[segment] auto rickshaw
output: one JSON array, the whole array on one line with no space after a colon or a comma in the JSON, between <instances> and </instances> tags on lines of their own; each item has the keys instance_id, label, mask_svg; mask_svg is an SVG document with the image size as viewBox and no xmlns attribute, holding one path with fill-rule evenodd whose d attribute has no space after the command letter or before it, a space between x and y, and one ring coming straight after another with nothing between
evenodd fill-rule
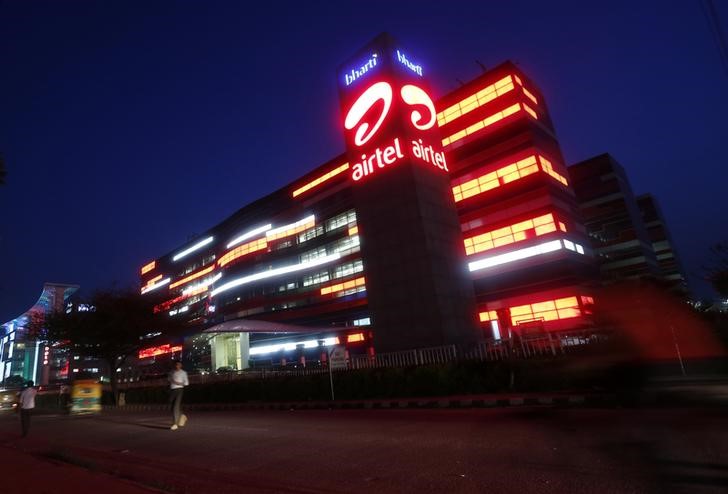
<instances>
[{"instance_id":1,"label":"auto rickshaw","mask_svg":"<svg viewBox=\"0 0 728 494\"><path fill-rule=\"evenodd\" d=\"M71 403L70 414L82 414L97 413L101 411L101 407L102 387L100 383L94 380L89 379L87 380L78 380L74 381L71 392Z\"/></svg>"}]
</instances>

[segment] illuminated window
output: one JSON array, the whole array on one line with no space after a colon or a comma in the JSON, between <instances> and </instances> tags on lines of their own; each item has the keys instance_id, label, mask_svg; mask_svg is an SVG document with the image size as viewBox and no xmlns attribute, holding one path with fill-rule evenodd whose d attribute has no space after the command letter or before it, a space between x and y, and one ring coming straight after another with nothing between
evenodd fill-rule
<instances>
[{"instance_id":1,"label":"illuminated window","mask_svg":"<svg viewBox=\"0 0 728 494\"><path fill-rule=\"evenodd\" d=\"M292 197L296 197L328 180L349 169L349 163L346 163L332 170L317 178L297 189L292 192Z\"/></svg>"},{"instance_id":2,"label":"illuminated window","mask_svg":"<svg viewBox=\"0 0 728 494\"><path fill-rule=\"evenodd\" d=\"M475 134L477 132L523 109L521 103L516 103L484 119L473 124L466 128L448 136L442 140L442 145L445 146L449 145L469 135Z\"/></svg>"},{"instance_id":3,"label":"illuminated window","mask_svg":"<svg viewBox=\"0 0 728 494\"><path fill-rule=\"evenodd\" d=\"M523 110L525 111L535 119L538 119L538 116L536 112L532 108L525 104L522 104Z\"/></svg>"},{"instance_id":4,"label":"illuminated window","mask_svg":"<svg viewBox=\"0 0 728 494\"><path fill-rule=\"evenodd\" d=\"M308 276L304 277L302 283L304 287L322 283L330 280L330 276L328 271L324 271Z\"/></svg>"},{"instance_id":5,"label":"illuminated window","mask_svg":"<svg viewBox=\"0 0 728 494\"><path fill-rule=\"evenodd\" d=\"M180 286L200 277L206 275L214 270L215 266L213 265L199 271L193 274L175 282L170 284L169 288L172 289L178 286Z\"/></svg>"},{"instance_id":6,"label":"illuminated window","mask_svg":"<svg viewBox=\"0 0 728 494\"><path fill-rule=\"evenodd\" d=\"M294 223L273 229L266 232L266 237L269 242L272 241L300 233L314 226L315 226L315 217L312 215Z\"/></svg>"},{"instance_id":7,"label":"illuminated window","mask_svg":"<svg viewBox=\"0 0 728 494\"><path fill-rule=\"evenodd\" d=\"M444 125L503 95L514 89L513 81L510 75L493 84L485 87L455 104L438 113L437 117L439 126Z\"/></svg>"},{"instance_id":8,"label":"illuminated window","mask_svg":"<svg viewBox=\"0 0 728 494\"><path fill-rule=\"evenodd\" d=\"M357 235L359 231L358 226L355 226L348 229L348 235L351 236Z\"/></svg>"},{"instance_id":9,"label":"illuminated window","mask_svg":"<svg viewBox=\"0 0 728 494\"><path fill-rule=\"evenodd\" d=\"M497 316L496 311L487 311L483 312L479 312L479 320L482 322L497 321Z\"/></svg>"},{"instance_id":10,"label":"illuminated window","mask_svg":"<svg viewBox=\"0 0 728 494\"><path fill-rule=\"evenodd\" d=\"M471 255L498 247L518 242L557 231L557 226L553 214L549 213L514 224L471 237L464 240L467 255Z\"/></svg>"},{"instance_id":11,"label":"illuminated window","mask_svg":"<svg viewBox=\"0 0 728 494\"><path fill-rule=\"evenodd\" d=\"M580 307L576 296L569 297L512 307L509 309L512 325L517 325L523 322L544 321L544 322L578 317L582 315Z\"/></svg>"},{"instance_id":12,"label":"illuminated window","mask_svg":"<svg viewBox=\"0 0 728 494\"><path fill-rule=\"evenodd\" d=\"M363 263L361 259L340 265L334 269L333 278L336 279L348 276L353 274L358 273L363 271Z\"/></svg>"},{"instance_id":13,"label":"illuminated window","mask_svg":"<svg viewBox=\"0 0 728 494\"><path fill-rule=\"evenodd\" d=\"M539 154L540 165L541 163L541 169L550 176L562 183L564 185L568 185L567 179L554 170L551 162Z\"/></svg>"},{"instance_id":14,"label":"illuminated window","mask_svg":"<svg viewBox=\"0 0 728 494\"><path fill-rule=\"evenodd\" d=\"M347 335L347 343L359 342L365 340L364 334L362 333L357 333L355 334Z\"/></svg>"},{"instance_id":15,"label":"illuminated window","mask_svg":"<svg viewBox=\"0 0 728 494\"><path fill-rule=\"evenodd\" d=\"M324 229L322 225L317 226L309 229L298 235L298 240L299 244L300 244L324 234Z\"/></svg>"},{"instance_id":16,"label":"illuminated window","mask_svg":"<svg viewBox=\"0 0 728 494\"><path fill-rule=\"evenodd\" d=\"M452 187L453 195L456 203L473 196L483 193L537 172L540 170L566 186L568 182L564 177L555 171L550 161L540 155L532 155L504 166L481 176L467 181Z\"/></svg>"},{"instance_id":17,"label":"illuminated window","mask_svg":"<svg viewBox=\"0 0 728 494\"><path fill-rule=\"evenodd\" d=\"M151 261L151 262L147 264L141 268L141 273L142 275L152 270L156 267L156 261Z\"/></svg>"},{"instance_id":18,"label":"illuminated window","mask_svg":"<svg viewBox=\"0 0 728 494\"><path fill-rule=\"evenodd\" d=\"M338 292L346 291L350 290L354 288L365 287L365 277L360 277L355 279L321 288L320 295L326 295Z\"/></svg>"},{"instance_id":19,"label":"illuminated window","mask_svg":"<svg viewBox=\"0 0 728 494\"><path fill-rule=\"evenodd\" d=\"M352 210L348 211L338 215L331 219L326 222L326 231L328 232L347 225L356 222L356 213Z\"/></svg>"},{"instance_id":20,"label":"illuminated window","mask_svg":"<svg viewBox=\"0 0 728 494\"><path fill-rule=\"evenodd\" d=\"M266 237L243 244L239 246L220 257L217 262L220 267L222 267L230 263L235 260L252 253L267 249L268 243Z\"/></svg>"},{"instance_id":21,"label":"illuminated window","mask_svg":"<svg viewBox=\"0 0 728 494\"><path fill-rule=\"evenodd\" d=\"M522 90L525 95L531 100L533 101L533 103L537 105L539 103L538 102L535 96L529 91L524 87L522 87Z\"/></svg>"}]
</instances>

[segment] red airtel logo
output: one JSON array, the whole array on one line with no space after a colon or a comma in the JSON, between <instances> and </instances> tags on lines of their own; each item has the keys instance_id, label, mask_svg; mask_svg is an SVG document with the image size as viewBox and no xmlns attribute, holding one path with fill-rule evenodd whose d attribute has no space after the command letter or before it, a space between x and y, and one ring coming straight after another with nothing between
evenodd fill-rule
<instances>
[{"instance_id":1,"label":"red airtel logo","mask_svg":"<svg viewBox=\"0 0 728 494\"><path fill-rule=\"evenodd\" d=\"M357 147L363 146L375 135L384 122L391 108L393 100L393 88L388 82L380 81L371 85L361 94L350 108L345 118L344 125L347 131L355 130L354 142ZM406 105L419 108L413 109L410 114L410 122L418 130L424 131L433 127L436 120L436 114L434 105L428 94L418 86L407 84L400 89L400 96ZM374 124L370 126L369 122L363 121L365 117L375 105L381 106L381 110ZM420 110L427 110L427 116L423 116Z\"/></svg>"}]
</instances>

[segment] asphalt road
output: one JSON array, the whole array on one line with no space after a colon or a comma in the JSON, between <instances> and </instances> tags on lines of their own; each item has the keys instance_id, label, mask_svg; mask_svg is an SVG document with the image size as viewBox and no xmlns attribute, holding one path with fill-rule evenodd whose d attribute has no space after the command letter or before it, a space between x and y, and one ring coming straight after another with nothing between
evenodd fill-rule
<instances>
[{"instance_id":1,"label":"asphalt road","mask_svg":"<svg viewBox=\"0 0 728 494\"><path fill-rule=\"evenodd\" d=\"M720 409L563 409L534 407L502 409L275 411L198 412L190 415L187 426L176 431L169 430L169 417L159 413L117 413L91 417L35 416L29 439L18 439L19 425L14 415L0 416L0 445L40 458L51 457L132 480L164 491L198 493L244 492L249 493L444 493L635 493L728 492L728 413Z\"/></svg>"}]
</instances>

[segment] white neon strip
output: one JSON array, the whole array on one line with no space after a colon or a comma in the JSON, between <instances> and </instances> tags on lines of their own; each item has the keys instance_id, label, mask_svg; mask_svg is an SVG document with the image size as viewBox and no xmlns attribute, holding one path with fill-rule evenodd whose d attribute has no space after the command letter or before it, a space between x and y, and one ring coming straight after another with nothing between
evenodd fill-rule
<instances>
[{"instance_id":1,"label":"white neon strip","mask_svg":"<svg viewBox=\"0 0 728 494\"><path fill-rule=\"evenodd\" d=\"M186 295L192 292L206 288L217 281L222 277L222 273L218 273L213 277L209 279L203 281L197 284L188 287L182 291L182 295Z\"/></svg>"},{"instance_id":2,"label":"white neon strip","mask_svg":"<svg viewBox=\"0 0 728 494\"><path fill-rule=\"evenodd\" d=\"M245 240L267 231L273 227L270 223L266 225L262 226L249 231L237 237L229 243L227 244L226 248L230 248L244 241Z\"/></svg>"},{"instance_id":3,"label":"white neon strip","mask_svg":"<svg viewBox=\"0 0 728 494\"><path fill-rule=\"evenodd\" d=\"M148 292L156 289L169 283L170 283L171 279L172 278L167 278L162 280L161 280L155 284L150 286L146 286L142 287L141 292L141 294L144 294Z\"/></svg>"},{"instance_id":4,"label":"white neon strip","mask_svg":"<svg viewBox=\"0 0 728 494\"><path fill-rule=\"evenodd\" d=\"M197 250L212 242L214 237L210 236L202 240L188 248L177 254L171 259L174 261L176 261Z\"/></svg>"},{"instance_id":5,"label":"white neon strip","mask_svg":"<svg viewBox=\"0 0 728 494\"><path fill-rule=\"evenodd\" d=\"M582 255L585 254L583 247L579 244L574 244L576 245L576 249L577 253L582 254Z\"/></svg>"},{"instance_id":6,"label":"white neon strip","mask_svg":"<svg viewBox=\"0 0 728 494\"><path fill-rule=\"evenodd\" d=\"M494 337L495 340L499 340L501 339L501 335L499 327L498 322L497 320L493 320L492 322L491 320L491 325Z\"/></svg>"},{"instance_id":7,"label":"white neon strip","mask_svg":"<svg viewBox=\"0 0 728 494\"><path fill-rule=\"evenodd\" d=\"M258 355L272 353L280 351L291 351L296 349L298 345L303 345L304 348L315 348L319 346L319 340L305 340L307 341L302 341L290 343L284 343L271 345L267 345L251 348L249 352L250 355ZM331 346L337 344L337 337L330 337L323 340L323 346Z\"/></svg>"},{"instance_id":8,"label":"white neon strip","mask_svg":"<svg viewBox=\"0 0 728 494\"><path fill-rule=\"evenodd\" d=\"M311 215L307 217L294 223L273 229L266 232L266 237L274 236L279 233L285 232L286 230L293 229L297 227L305 224L309 222L315 222L315 215Z\"/></svg>"},{"instance_id":9,"label":"white neon strip","mask_svg":"<svg viewBox=\"0 0 728 494\"><path fill-rule=\"evenodd\" d=\"M468 267L471 272L531 257L556 251L562 249L563 245L561 240L554 240L530 247L509 252L502 254L489 257L469 263Z\"/></svg>"},{"instance_id":10,"label":"white neon strip","mask_svg":"<svg viewBox=\"0 0 728 494\"><path fill-rule=\"evenodd\" d=\"M211 294L213 297L220 293L235 287L255 281L297 271L303 270L333 261L340 258L339 252L313 260L302 263L269 270L241 277L228 282L213 290Z\"/></svg>"},{"instance_id":11,"label":"white neon strip","mask_svg":"<svg viewBox=\"0 0 728 494\"><path fill-rule=\"evenodd\" d=\"M36 341L35 351L34 358L33 379L35 385L39 385L39 380L37 374L38 369L39 351L40 341Z\"/></svg>"}]
</instances>

